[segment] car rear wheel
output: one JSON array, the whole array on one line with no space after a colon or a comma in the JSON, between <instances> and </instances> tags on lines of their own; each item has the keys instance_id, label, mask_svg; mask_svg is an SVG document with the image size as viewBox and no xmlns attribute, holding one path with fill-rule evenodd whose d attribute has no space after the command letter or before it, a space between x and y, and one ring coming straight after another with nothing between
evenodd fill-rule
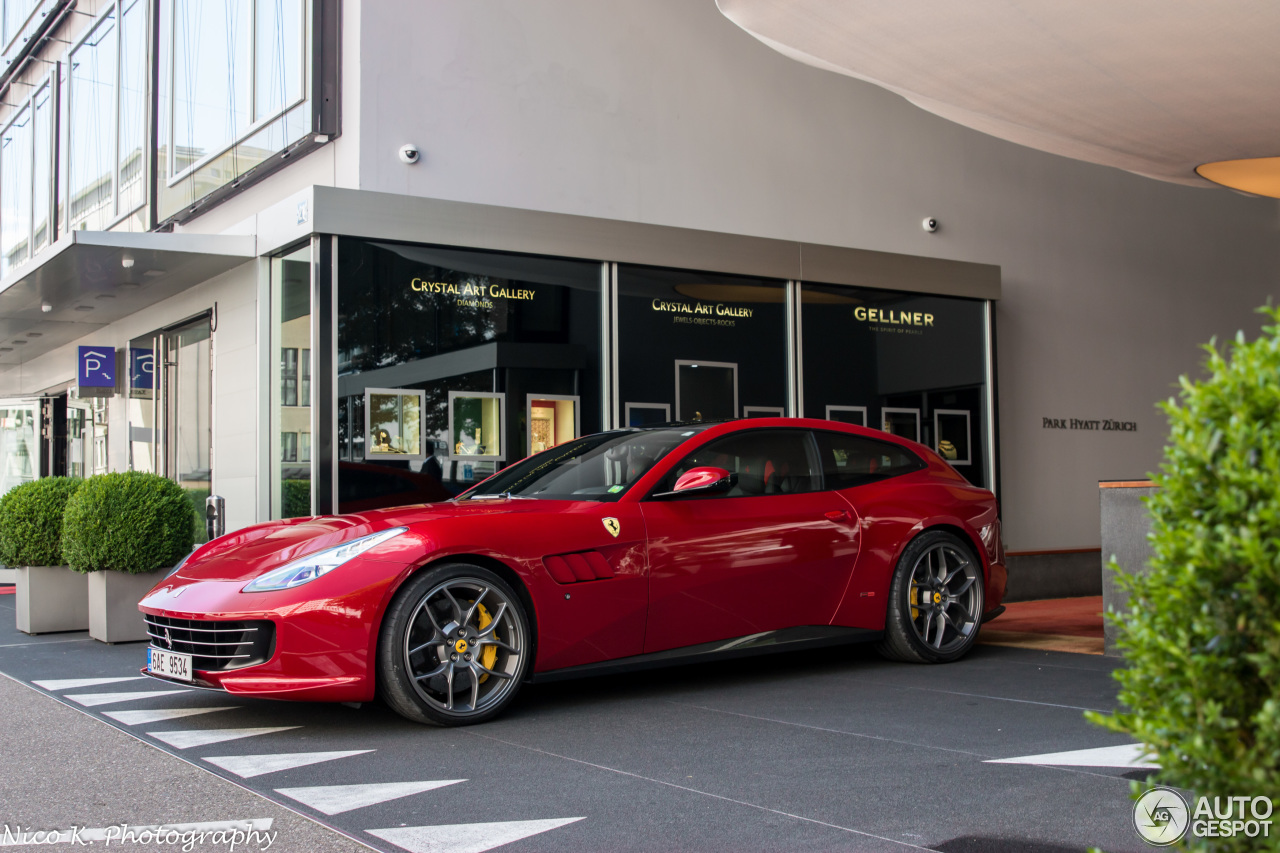
<instances>
[{"instance_id":1,"label":"car rear wheel","mask_svg":"<svg viewBox=\"0 0 1280 853\"><path fill-rule=\"evenodd\" d=\"M437 565L409 580L388 609L380 634L378 657L378 682L382 696L395 711L414 721L445 726L467 725L494 718L512 701L526 673L532 646L526 614L519 597L501 577L487 568L463 563Z\"/></svg>"},{"instance_id":2,"label":"car rear wheel","mask_svg":"<svg viewBox=\"0 0 1280 853\"><path fill-rule=\"evenodd\" d=\"M909 543L899 560L891 584L885 635L876 648L884 657L905 662L940 663L957 660L970 650L976 639L982 618L984 597L984 579L982 567L968 545L955 535L942 531L924 532Z\"/></svg>"}]
</instances>

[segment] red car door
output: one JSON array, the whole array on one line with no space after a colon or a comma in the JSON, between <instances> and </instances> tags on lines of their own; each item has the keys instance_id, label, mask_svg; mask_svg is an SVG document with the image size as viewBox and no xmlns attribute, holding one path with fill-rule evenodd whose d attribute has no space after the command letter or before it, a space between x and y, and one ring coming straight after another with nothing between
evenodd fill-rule
<instances>
[{"instance_id":1,"label":"red car door","mask_svg":"<svg viewBox=\"0 0 1280 853\"><path fill-rule=\"evenodd\" d=\"M796 429L747 429L715 440L682 460L659 484L653 494L669 491L678 475L694 467L716 466L738 474L738 483L730 492L696 497L650 498L641 503L649 541L649 605L644 650L648 653L795 626L829 624L849 580L858 552L858 523L849 503L833 491L822 491L817 452L810 432Z\"/></svg>"}]
</instances>

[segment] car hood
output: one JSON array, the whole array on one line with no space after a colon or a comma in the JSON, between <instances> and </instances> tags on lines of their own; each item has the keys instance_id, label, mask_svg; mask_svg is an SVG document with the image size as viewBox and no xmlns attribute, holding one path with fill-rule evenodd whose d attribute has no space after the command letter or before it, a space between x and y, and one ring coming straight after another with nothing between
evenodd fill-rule
<instances>
[{"instance_id":1,"label":"car hood","mask_svg":"<svg viewBox=\"0 0 1280 853\"><path fill-rule=\"evenodd\" d=\"M483 516L532 513L557 513L573 502L495 498L491 499L455 501L399 507L348 515L291 519L258 524L217 539L199 548L176 574L177 579L192 581L247 581L293 560L384 529ZM385 554L386 559L395 559L396 547L404 547L397 537L369 552L371 558Z\"/></svg>"}]
</instances>

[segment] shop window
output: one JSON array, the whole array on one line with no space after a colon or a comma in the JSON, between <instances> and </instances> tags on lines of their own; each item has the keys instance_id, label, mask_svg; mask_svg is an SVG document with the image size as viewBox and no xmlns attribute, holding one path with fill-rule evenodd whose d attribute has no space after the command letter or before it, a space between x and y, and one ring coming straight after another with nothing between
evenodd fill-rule
<instances>
[{"instance_id":1,"label":"shop window","mask_svg":"<svg viewBox=\"0 0 1280 853\"><path fill-rule=\"evenodd\" d=\"M343 503L343 495L369 494L343 485L344 478L388 476L385 506L394 505L405 470L435 484L434 501L457 493L542 445L553 446L600 429L601 264L587 262L458 249L343 239L338 242L337 441L340 510L369 506L366 497ZM370 452L376 438L370 392L421 393L421 449L416 455L397 452L393 426L385 426L392 452Z\"/></svg>"},{"instance_id":2,"label":"shop window","mask_svg":"<svg viewBox=\"0 0 1280 853\"><path fill-rule=\"evenodd\" d=\"M281 354L273 363L271 415L273 429L267 434L279 437L280 446L273 448L272 458L278 460L271 470L271 518L310 516L312 507L311 468L311 405L309 364L311 341L311 246L307 246L271 260L271 345Z\"/></svg>"},{"instance_id":3,"label":"shop window","mask_svg":"<svg viewBox=\"0 0 1280 853\"><path fill-rule=\"evenodd\" d=\"M578 437L579 423L579 396L533 395L527 397L528 439L526 455L534 454L565 443Z\"/></svg>"},{"instance_id":4,"label":"shop window","mask_svg":"<svg viewBox=\"0 0 1280 853\"><path fill-rule=\"evenodd\" d=\"M712 493L722 497L751 497L809 492L819 490L821 482L814 447L807 431L792 429L775 430L760 429L738 432L714 441L696 450L675 466L655 489L656 493L670 492L683 473L698 467L717 467L737 475L737 483L728 493Z\"/></svg>"},{"instance_id":5,"label":"shop window","mask_svg":"<svg viewBox=\"0 0 1280 853\"><path fill-rule=\"evenodd\" d=\"M630 426L666 421L706 421L741 417L743 403L755 410L783 410L786 404L786 290L784 282L690 271L618 265L618 323L619 389L624 405L624 422ZM656 421L659 406L667 408L661 421Z\"/></svg>"},{"instance_id":6,"label":"shop window","mask_svg":"<svg viewBox=\"0 0 1280 853\"><path fill-rule=\"evenodd\" d=\"M364 450L366 459L383 459L403 462L420 461L425 458L422 443L422 418L425 396L422 391L405 391L394 389L365 389L365 433Z\"/></svg>"},{"instance_id":7,"label":"shop window","mask_svg":"<svg viewBox=\"0 0 1280 853\"><path fill-rule=\"evenodd\" d=\"M925 444L946 457L953 454L960 471L976 485L988 485L986 434L990 389L987 385L986 304L979 300L807 283L801 284L802 363L803 414L872 427Z\"/></svg>"},{"instance_id":8,"label":"shop window","mask_svg":"<svg viewBox=\"0 0 1280 853\"><path fill-rule=\"evenodd\" d=\"M922 469L926 464L913 454L899 446L858 436L824 431L816 432L826 489L834 490L849 488Z\"/></svg>"}]
</instances>

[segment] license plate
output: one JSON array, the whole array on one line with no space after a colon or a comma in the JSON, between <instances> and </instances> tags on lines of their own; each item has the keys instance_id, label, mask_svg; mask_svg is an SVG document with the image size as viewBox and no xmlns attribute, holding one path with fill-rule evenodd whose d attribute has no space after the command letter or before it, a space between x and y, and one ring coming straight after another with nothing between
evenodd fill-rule
<instances>
[{"instance_id":1,"label":"license plate","mask_svg":"<svg viewBox=\"0 0 1280 853\"><path fill-rule=\"evenodd\" d=\"M188 682L192 681L192 655L171 652L154 648L148 648L148 672L164 677Z\"/></svg>"}]
</instances>

